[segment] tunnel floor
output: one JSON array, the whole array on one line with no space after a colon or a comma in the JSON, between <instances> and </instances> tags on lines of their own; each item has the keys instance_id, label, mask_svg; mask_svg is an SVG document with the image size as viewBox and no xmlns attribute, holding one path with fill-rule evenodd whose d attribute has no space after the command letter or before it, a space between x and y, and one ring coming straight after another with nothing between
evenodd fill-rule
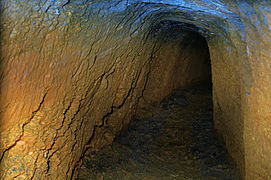
<instances>
[{"instance_id":1,"label":"tunnel floor","mask_svg":"<svg viewBox=\"0 0 271 180\"><path fill-rule=\"evenodd\" d=\"M146 110L143 117L135 118L127 131L121 134L110 147L106 147L98 152L90 154L84 158L82 167L79 172L79 179L96 179L100 180L113 179L144 179L148 180L163 179L190 179L207 180L216 179L223 180L238 179L232 166L228 163L226 151L223 146L217 139L213 131L212 108L212 93L210 84L204 83L185 90L176 92L170 97L162 103L161 107Z\"/></svg>"}]
</instances>

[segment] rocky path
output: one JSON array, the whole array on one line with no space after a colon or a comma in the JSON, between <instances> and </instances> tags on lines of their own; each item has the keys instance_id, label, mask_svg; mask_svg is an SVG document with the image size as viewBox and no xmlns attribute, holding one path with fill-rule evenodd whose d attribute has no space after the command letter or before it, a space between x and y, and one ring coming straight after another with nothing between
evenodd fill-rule
<instances>
[{"instance_id":1,"label":"rocky path","mask_svg":"<svg viewBox=\"0 0 271 180\"><path fill-rule=\"evenodd\" d=\"M115 141L111 147L107 147L97 153L94 153L85 158L80 173L79 179L116 180L139 180L174 179L209 180L213 179L224 180L233 180L238 179L235 174L233 169L227 162L226 152L221 143L219 143L213 132L212 113L212 99L210 86L206 84L202 84L186 90L176 92L168 99L163 102L160 108L146 111L144 117L134 119L128 131L124 133Z\"/></svg>"}]
</instances>

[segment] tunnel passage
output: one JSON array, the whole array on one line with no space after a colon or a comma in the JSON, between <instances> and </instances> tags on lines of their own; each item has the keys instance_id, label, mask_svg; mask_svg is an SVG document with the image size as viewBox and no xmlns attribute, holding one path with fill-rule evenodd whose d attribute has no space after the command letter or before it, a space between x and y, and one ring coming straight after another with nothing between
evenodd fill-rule
<instances>
[{"instance_id":1,"label":"tunnel passage","mask_svg":"<svg viewBox=\"0 0 271 180\"><path fill-rule=\"evenodd\" d=\"M211 81L211 64L208 45L206 39L198 32L201 30L194 25L190 24L171 21L162 21L153 28L153 34L156 39L158 48L153 57L148 81L142 98L145 104L151 104L160 103L162 99L163 99L169 95L175 90L185 88L201 81Z\"/></svg>"},{"instance_id":2,"label":"tunnel passage","mask_svg":"<svg viewBox=\"0 0 271 180\"><path fill-rule=\"evenodd\" d=\"M78 179L152 179L165 179L169 178L184 179L238 179L235 170L229 163L226 150L222 142L218 140L214 132L212 96L212 88L211 65L208 45L206 39L198 32L196 27L192 25L168 21L166 22L161 22L155 32L155 36L159 45L158 49L153 56L149 77L143 96L144 104L140 104L138 111L131 120L130 124L114 141L112 145L103 147L98 151L87 152L80 170Z\"/></svg>"},{"instance_id":3,"label":"tunnel passage","mask_svg":"<svg viewBox=\"0 0 271 180\"><path fill-rule=\"evenodd\" d=\"M214 127L225 142L227 149L243 179L271 179L271 163L270 84L270 16L270 2L257 0L253 1L201 0L134 0L99 0L87 1L75 0L71 1L63 0L52 1L24 0L12 1L2 0L0 21L1 31L0 114L0 179L74 179L84 156L88 151L96 151L112 143L119 134L128 127L132 116L141 114L140 109L156 106L176 88L183 88L194 81L199 80L197 76L186 77L187 82L177 81L180 76L175 76L168 70L185 71L190 68L181 57L182 42L191 31L200 33L207 40L210 53L212 68ZM179 62L184 62L186 69L173 65ZM181 33L177 29L181 29L182 23L185 30ZM181 76L187 75L184 71ZM200 53L195 53L195 58ZM156 72L161 69L162 73Z\"/></svg>"}]
</instances>

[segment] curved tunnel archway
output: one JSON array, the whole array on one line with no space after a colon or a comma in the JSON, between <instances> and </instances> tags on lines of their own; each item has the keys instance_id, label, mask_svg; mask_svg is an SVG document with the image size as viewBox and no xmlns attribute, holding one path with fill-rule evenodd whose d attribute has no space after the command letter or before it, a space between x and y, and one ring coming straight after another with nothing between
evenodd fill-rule
<instances>
[{"instance_id":1,"label":"curved tunnel archway","mask_svg":"<svg viewBox=\"0 0 271 180\"><path fill-rule=\"evenodd\" d=\"M105 179L122 179L133 178L138 179L151 178L156 179L173 177L178 178L206 179L219 178L237 179L233 169L228 163L226 155L226 151L222 145L217 139L213 131L212 104L212 90L211 65L208 45L206 39L200 34L195 26L171 21L162 21L156 28L153 35L159 47L157 51L153 54L152 64L148 76L148 81L137 111L131 121L129 126L114 140L113 145L104 147L98 152L88 152L79 173L79 179L89 178L94 179L104 178Z\"/></svg>"},{"instance_id":2,"label":"curved tunnel archway","mask_svg":"<svg viewBox=\"0 0 271 180\"><path fill-rule=\"evenodd\" d=\"M200 33L208 42L212 67L214 118L215 129L224 140L229 153L244 179L270 179L271 166L270 125L269 120L270 108L270 55L269 50L271 40L270 31L270 3L266 1L239 1L211 0L203 1L173 0L152 0L68 1L64 0L50 1L37 1L19 0L19 1L1 1L1 86L0 103L1 107L0 132L0 177L4 179L20 178L25 179L75 178L82 159L88 150L97 150L112 142L118 134L130 124L131 118L145 104L157 104L174 89L175 81L185 84L197 80L201 70L196 70L199 74L186 82L176 78L170 79L170 72L164 73L169 77L160 76L160 81L151 74L160 66L169 68L170 64L162 59L184 57L179 50L183 48L175 45L184 41L179 29L183 28L184 35L194 32ZM150 83L155 82L168 83L172 81L170 88L158 88L167 86ZM167 33L166 27L172 27L171 32ZM163 49L169 54L163 58ZM175 71L183 71L176 67Z\"/></svg>"},{"instance_id":3,"label":"curved tunnel archway","mask_svg":"<svg viewBox=\"0 0 271 180\"><path fill-rule=\"evenodd\" d=\"M144 102L145 104L160 103L162 99L168 96L175 90L191 86L200 81L211 81L211 65L208 45L206 39L200 34L199 29L195 26L190 24L173 21L161 21L153 30L153 38L155 39L157 48L153 56L150 74L143 96Z\"/></svg>"}]
</instances>

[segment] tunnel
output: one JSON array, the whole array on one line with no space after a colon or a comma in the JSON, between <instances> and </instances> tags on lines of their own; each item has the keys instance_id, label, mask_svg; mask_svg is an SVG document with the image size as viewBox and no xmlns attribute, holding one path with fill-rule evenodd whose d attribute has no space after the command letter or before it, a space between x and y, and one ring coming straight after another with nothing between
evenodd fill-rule
<instances>
[{"instance_id":1,"label":"tunnel","mask_svg":"<svg viewBox=\"0 0 271 180\"><path fill-rule=\"evenodd\" d=\"M185 179L189 178L194 179L237 179L234 169L227 160L227 153L223 144L215 137L214 126L212 115L212 86L211 63L208 45L206 39L199 33L200 29L193 25L174 21L162 21L152 29L153 36L159 44L159 47L153 55L152 63L148 81L140 104L129 125L123 129L120 134L114 140L112 145L103 147L96 151L90 150L86 153L79 171L78 180L89 179L159 179L168 178ZM202 168L194 168L203 162ZM218 171L212 169L217 166ZM210 169L205 167L210 165ZM197 159L194 163L193 159ZM186 173L184 169L188 169Z\"/></svg>"},{"instance_id":2,"label":"tunnel","mask_svg":"<svg viewBox=\"0 0 271 180\"><path fill-rule=\"evenodd\" d=\"M209 0L83 0L46 0L42 1L24 0L11 1L3 0L0 4L1 49L0 82L0 179L78 179L87 165L88 178L109 178L109 174L100 176L102 172L121 172L135 179L143 178L126 169L133 163L152 174L149 178L159 179L158 175L165 173L159 178L186 179L197 179L199 174L204 174L203 179L218 178L226 176L230 179L271 179L271 129L270 120L271 108L270 79L271 5L269 1ZM155 151L160 155L155 154L150 148L156 145ZM112 179L122 179L115 175ZM123 157L133 158L129 161ZM150 163L156 158L156 163Z\"/></svg>"}]
</instances>

